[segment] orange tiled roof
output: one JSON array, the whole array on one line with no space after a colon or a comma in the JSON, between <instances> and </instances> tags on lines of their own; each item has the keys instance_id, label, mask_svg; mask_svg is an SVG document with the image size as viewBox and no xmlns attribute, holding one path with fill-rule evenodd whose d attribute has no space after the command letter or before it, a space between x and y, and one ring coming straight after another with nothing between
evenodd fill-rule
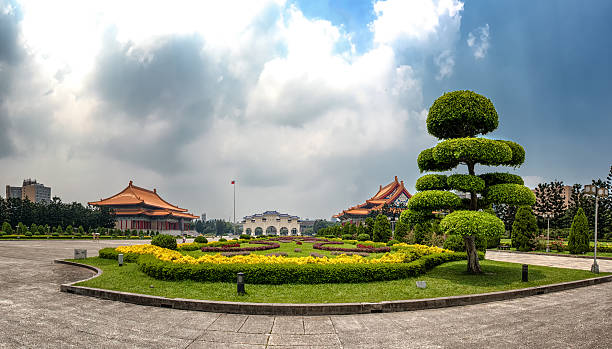
<instances>
[{"instance_id":1,"label":"orange tiled roof","mask_svg":"<svg viewBox=\"0 0 612 349\"><path fill-rule=\"evenodd\" d=\"M409 199L412 195L405 188L403 181L399 181L396 175L395 180L385 186L380 185L378 192L364 203L359 205L354 206L334 216L336 218L340 218L346 215L364 216L370 214L371 211L380 211L385 204L389 204L393 210L392 204L398 199L401 194L405 194Z\"/></svg>"},{"instance_id":2,"label":"orange tiled roof","mask_svg":"<svg viewBox=\"0 0 612 349\"><path fill-rule=\"evenodd\" d=\"M159 208L166 209L173 211L187 212L188 210L171 204L162 199L157 193L155 189L152 191L133 185L131 180L128 186L123 191L111 197L93 202L89 202L90 205L99 206L131 205L142 204Z\"/></svg>"}]
</instances>

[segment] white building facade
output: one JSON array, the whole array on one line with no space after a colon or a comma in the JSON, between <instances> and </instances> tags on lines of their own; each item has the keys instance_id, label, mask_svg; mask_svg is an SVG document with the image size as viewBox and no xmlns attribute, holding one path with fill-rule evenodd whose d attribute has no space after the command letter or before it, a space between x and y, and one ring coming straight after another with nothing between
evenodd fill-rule
<instances>
[{"instance_id":1,"label":"white building facade","mask_svg":"<svg viewBox=\"0 0 612 349\"><path fill-rule=\"evenodd\" d=\"M261 214L256 214L244 217L242 222L243 228L243 233L253 236L269 235L288 236L296 236L301 235L300 228L300 217L281 213L274 211L267 211Z\"/></svg>"}]
</instances>

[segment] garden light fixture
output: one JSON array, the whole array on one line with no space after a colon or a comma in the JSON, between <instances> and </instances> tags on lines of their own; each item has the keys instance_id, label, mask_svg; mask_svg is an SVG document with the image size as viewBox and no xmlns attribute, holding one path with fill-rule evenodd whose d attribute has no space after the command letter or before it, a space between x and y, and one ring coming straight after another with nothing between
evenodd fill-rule
<instances>
[{"instance_id":1,"label":"garden light fixture","mask_svg":"<svg viewBox=\"0 0 612 349\"><path fill-rule=\"evenodd\" d=\"M238 273L237 274L237 291L238 295L245 295L245 290L244 277L244 273L240 272Z\"/></svg>"},{"instance_id":2,"label":"garden light fixture","mask_svg":"<svg viewBox=\"0 0 612 349\"><path fill-rule=\"evenodd\" d=\"M584 194L591 195L595 195L595 215L594 238L594 260L593 264L591 268L591 272L595 273L599 273L599 267L597 263L597 235L598 213L598 197L608 197L608 189L604 187L599 187L599 188L595 185L585 185L584 190Z\"/></svg>"},{"instance_id":3,"label":"garden light fixture","mask_svg":"<svg viewBox=\"0 0 612 349\"><path fill-rule=\"evenodd\" d=\"M118 254L118 265L121 267L123 264L123 254Z\"/></svg>"}]
</instances>

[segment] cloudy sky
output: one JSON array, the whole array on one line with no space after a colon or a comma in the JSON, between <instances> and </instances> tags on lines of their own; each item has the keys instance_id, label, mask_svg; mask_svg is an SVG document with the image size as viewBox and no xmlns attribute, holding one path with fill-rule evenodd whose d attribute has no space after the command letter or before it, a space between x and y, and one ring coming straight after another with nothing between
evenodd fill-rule
<instances>
[{"instance_id":1,"label":"cloudy sky","mask_svg":"<svg viewBox=\"0 0 612 349\"><path fill-rule=\"evenodd\" d=\"M52 195L83 203L116 194L132 179L136 185L157 189L165 199L198 214L227 219L232 216L232 178L237 181L237 217L272 209L309 218L326 218L368 198L397 174L412 192L419 173L415 162L419 152L437 141L426 133L425 120L430 104L444 92L467 88L491 98L500 116L500 128L491 136L518 141L527 151L526 164L510 171L524 176L528 185L558 179L570 184L606 176L611 162L612 130L612 26L610 1L475 1L443 0L403 1L312 0L186 1L0 1L0 184L18 185L29 176L52 187Z\"/></svg>"}]
</instances>

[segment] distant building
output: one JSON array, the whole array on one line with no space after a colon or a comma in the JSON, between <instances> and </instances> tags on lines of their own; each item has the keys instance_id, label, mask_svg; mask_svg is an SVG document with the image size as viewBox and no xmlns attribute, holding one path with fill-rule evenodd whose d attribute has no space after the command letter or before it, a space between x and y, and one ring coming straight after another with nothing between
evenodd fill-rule
<instances>
[{"instance_id":1,"label":"distant building","mask_svg":"<svg viewBox=\"0 0 612 349\"><path fill-rule=\"evenodd\" d=\"M112 208L116 216L115 221L115 229L125 230L129 229L142 231L143 230L159 231L161 233L179 235L186 231L190 231L189 224L193 219L197 219L198 217L187 212L188 210L171 204L162 199L157 193L155 188L153 191L136 186L130 181L128 186L121 192L111 197L93 202L89 202L89 205Z\"/></svg>"},{"instance_id":2,"label":"distant building","mask_svg":"<svg viewBox=\"0 0 612 349\"><path fill-rule=\"evenodd\" d=\"M378 192L364 203L350 208L332 217L340 219L343 222L351 222L355 223L362 222L373 212L380 212L386 204L390 210L398 212L405 208L405 206L412 195L407 190L404 186L403 181L399 181L396 175L394 181L385 186L380 185Z\"/></svg>"},{"instance_id":3,"label":"distant building","mask_svg":"<svg viewBox=\"0 0 612 349\"><path fill-rule=\"evenodd\" d=\"M261 214L256 214L249 216L245 216L242 222L243 229L243 233L253 236L266 235L276 235L285 236L292 235L294 236L301 235L300 226L300 221L299 217L280 213L276 211L267 211Z\"/></svg>"},{"instance_id":4,"label":"distant building","mask_svg":"<svg viewBox=\"0 0 612 349\"><path fill-rule=\"evenodd\" d=\"M27 179L22 182L22 187L13 187L6 184L6 198L19 198L23 200L27 199L33 202L40 203L40 202L49 203L51 200L51 187L45 187L42 183L38 183L35 179Z\"/></svg>"}]
</instances>

